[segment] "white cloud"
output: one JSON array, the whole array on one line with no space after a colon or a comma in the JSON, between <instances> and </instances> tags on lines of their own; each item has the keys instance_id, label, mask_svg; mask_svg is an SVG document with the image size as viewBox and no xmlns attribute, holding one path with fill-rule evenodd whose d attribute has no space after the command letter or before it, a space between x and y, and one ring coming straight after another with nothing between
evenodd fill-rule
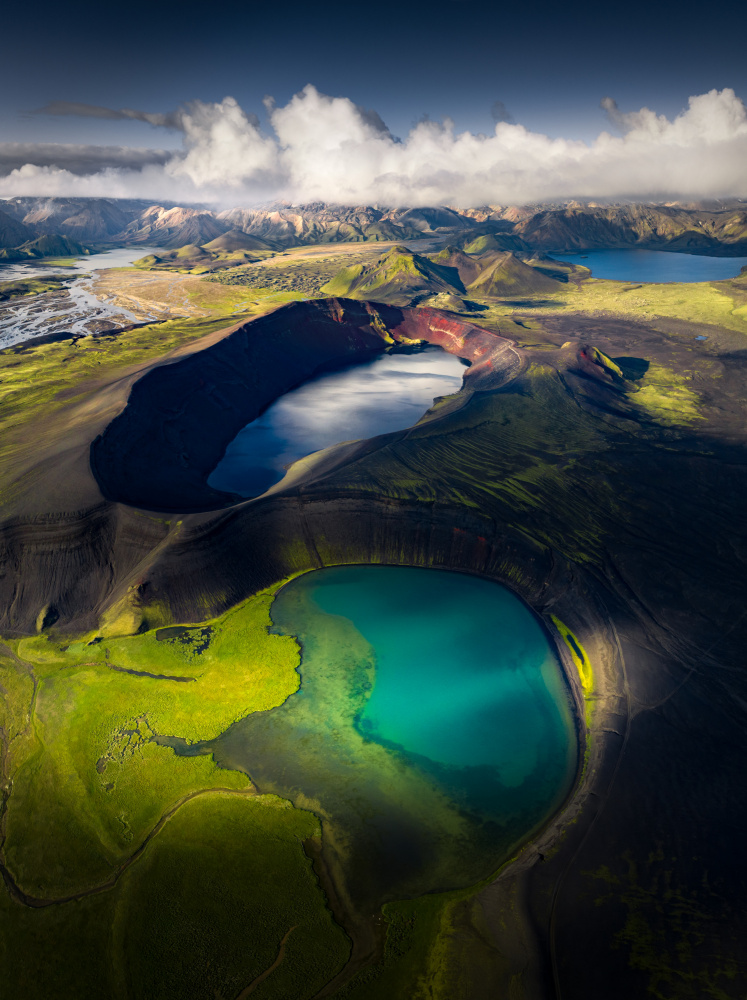
<instances>
[{"instance_id":1,"label":"white cloud","mask_svg":"<svg viewBox=\"0 0 747 1000\"><path fill-rule=\"evenodd\" d=\"M600 199L747 197L747 111L731 88L691 97L687 109L671 120L646 108L622 113L610 98L602 103L621 136L604 131L591 143L546 136L507 121L499 121L490 136L456 132L452 122L419 122L402 142L391 136L376 113L362 109L346 98L328 98L309 85L282 107L266 102L273 133L263 134L256 119L229 97L218 103L192 102L162 120L183 132L183 149L162 165L147 165L140 169L98 169L93 161L89 177L76 176L55 163L46 146L49 166L23 166L0 179L0 196L73 194L211 201L235 204L281 198L298 203L320 200L334 203L412 205L448 203L463 206L533 202L576 197ZM146 114L129 110L111 115L132 117ZM98 118L108 109L95 109Z\"/></svg>"},{"instance_id":2,"label":"white cloud","mask_svg":"<svg viewBox=\"0 0 747 1000\"><path fill-rule=\"evenodd\" d=\"M257 122L246 114L232 97L227 97L218 104L206 104L195 100L180 116L180 123L184 136L185 155L173 159L166 166L166 172L173 177L186 177L198 187L237 188L248 182L258 183L271 178L277 170L278 146L275 140L262 135Z\"/></svg>"}]
</instances>

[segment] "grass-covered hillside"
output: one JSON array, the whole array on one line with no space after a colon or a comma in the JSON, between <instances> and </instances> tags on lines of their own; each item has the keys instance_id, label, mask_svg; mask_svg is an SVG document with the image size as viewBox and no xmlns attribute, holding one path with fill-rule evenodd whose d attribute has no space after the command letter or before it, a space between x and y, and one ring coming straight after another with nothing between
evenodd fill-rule
<instances>
[{"instance_id":1,"label":"grass-covered hillside","mask_svg":"<svg viewBox=\"0 0 747 1000\"><path fill-rule=\"evenodd\" d=\"M6 302L16 298L32 296L62 289L67 281L71 280L68 275L50 275L43 278L36 278L22 279L0 283L0 302Z\"/></svg>"},{"instance_id":2,"label":"grass-covered hillside","mask_svg":"<svg viewBox=\"0 0 747 1000\"><path fill-rule=\"evenodd\" d=\"M258 795L243 772L220 770L209 756L183 757L154 741L156 734L181 736L191 742L216 736L238 718L282 703L298 686L298 650L294 639L268 634L271 591L257 595L219 619L195 629L164 629L128 636L130 621L112 618L95 633L61 641L47 634L0 644L0 729L3 775L0 922L10 932L0 935L0 960L8 995L144 998L233 997L263 980L281 952L282 966L261 994L265 997L311 997L345 964L350 947L344 932L333 922L303 845L322 836L316 817L272 796Z\"/></svg>"},{"instance_id":3,"label":"grass-covered hillside","mask_svg":"<svg viewBox=\"0 0 747 1000\"><path fill-rule=\"evenodd\" d=\"M265 241L238 231L230 231L200 246L192 242L173 250L165 249L136 260L134 266L146 270L157 270L174 271L180 273L203 274L260 260L273 255L273 248Z\"/></svg>"},{"instance_id":4,"label":"grass-covered hillside","mask_svg":"<svg viewBox=\"0 0 747 1000\"><path fill-rule=\"evenodd\" d=\"M398 245L372 264L357 264L343 269L321 289L323 294L379 301L400 305L419 303L431 296L468 296L478 298L503 298L511 296L535 296L552 295L560 291L560 282L519 259L510 251L490 250L472 255L450 246L435 255L424 256Z\"/></svg>"}]
</instances>

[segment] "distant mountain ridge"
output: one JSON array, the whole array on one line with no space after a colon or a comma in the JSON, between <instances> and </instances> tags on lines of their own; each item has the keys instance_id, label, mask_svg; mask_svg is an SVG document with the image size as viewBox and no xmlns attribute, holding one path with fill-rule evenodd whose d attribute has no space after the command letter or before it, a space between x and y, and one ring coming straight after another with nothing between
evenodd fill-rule
<instances>
[{"instance_id":1,"label":"distant mountain ridge","mask_svg":"<svg viewBox=\"0 0 747 1000\"><path fill-rule=\"evenodd\" d=\"M569 208L561 210L541 210L515 224L513 233L535 249L550 250L629 248L663 249L698 252L732 252L736 255L745 253L747 246L747 207L720 211L698 210L666 206L633 205L621 207Z\"/></svg>"},{"instance_id":2,"label":"distant mountain ridge","mask_svg":"<svg viewBox=\"0 0 747 1000\"><path fill-rule=\"evenodd\" d=\"M15 247L30 239L33 239L36 234L33 230L6 212L0 211L0 247Z\"/></svg>"},{"instance_id":3,"label":"distant mountain ridge","mask_svg":"<svg viewBox=\"0 0 747 1000\"><path fill-rule=\"evenodd\" d=\"M738 202L730 206L623 205L495 206L467 209L449 207L391 208L376 206L344 206L316 203L305 205L274 204L255 208L234 208L217 211L206 207L157 204L134 200L24 197L0 201L0 247L13 248L44 235L60 235L84 244L115 245L139 244L174 249L190 244L202 246L231 233L235 242L238 233L251 237L270 249L321 243L356 242L399 242L445 234L456 247L472 254L492 250L523 252L635 247L733 255L747 254L747 205Z\"/></svg>"},{"instance_id":4,"label":"distant mountain ridge","mask_svg":"<svg viewBox=\"0 0 747 1000\"><path fill-rule=\"evenodd\" d=\"M0 261L13 262L54 257L61 258L67 258L90 254L90 249L78 242L67 237L56 235L43 235L27 241L17 247L0 249Z\"/></svg>"},{"instance_id":5,"label":"distant mountain ridge","mask_svg":"<svg viewBox=\"0 0 747 1000\"><path fill-rule=\"evenodd\" d=\"M144 212L152 203L144 201L92 198L37 198L25 197L10 199L0 203L0 209L30 230L28 238L48 234L57 234L85 242L112 242L138 213Z\"/></svg>"}]
</instances>

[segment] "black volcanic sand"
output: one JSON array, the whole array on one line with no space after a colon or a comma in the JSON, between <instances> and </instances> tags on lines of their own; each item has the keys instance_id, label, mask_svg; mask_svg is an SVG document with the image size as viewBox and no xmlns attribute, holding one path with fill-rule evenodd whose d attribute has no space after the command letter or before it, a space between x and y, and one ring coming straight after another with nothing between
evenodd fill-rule
<instances>
[{"instance_id":1,"label":"black volcanic sand","mask_svg":"<svg viewBox=\"0 0 747 1000\"><path fill-rule=\"evenodd\" d=\"M226 498L206 497L192 453L167 436L173 427L188 436L200 420L205 461L215 453L219 421L248 422L226 396L192 410L189 396L230 369L205 355L152 370L137 386L173 371L187 429L163 414L141 388L93 450L104 499L83 472L84 434L77 431L64 465L50 453L30 484L20 479L14 508L30 510L3 526L0 588L3 628L30 631L44 606L55 608L58 629L79 629L128 592L147 626L199 622L293 572L326 565L375 562L461 569L503 582L521 596L552 629L552 614L571 627L595 666L589 764L567 809L492 885L452 912L455 941L445 966L463 995L622 1000L650 995L666 998L743 997L747 989L747 866L742 859L747 810L742 788L747 767L746 585L747 533L742 505L747 485L744 375L747 356L741 336L709 327L709 341L697 343L698 327L669 320L654 325L570 314L545 319L542 351L520 350L521 362L462 391L459 405L446 406L409 431L385 436L310 470L281 492L212 512ZM145 467L152 485L162 464L177 476L179 498L206 502L201 512L157 520L111 499L127 500L128 470ZM681 424L642 404L640 371L661 373L664 399L685 388L692 413ZM124 404L127 387L103 387L88 442ZM67 504L48 517L41 508L64 467L76 470ZM621 362L627 380L607 376L581 349L590 343ZM262 348L268 378L276 379L285 357L268 341ZM299 323L329 305L292 306ZM349 336L369 341L371 327L362 315ZM439 314L423 310L423 327L439 328ZM559 653L574 679L568 648L559 642ZM246 372L237 372L237 396L246 392ZM165 478L161 500L178 499ZM240 360L244 348L228 347L226 357Z\"/></svg>"}]
</instances>

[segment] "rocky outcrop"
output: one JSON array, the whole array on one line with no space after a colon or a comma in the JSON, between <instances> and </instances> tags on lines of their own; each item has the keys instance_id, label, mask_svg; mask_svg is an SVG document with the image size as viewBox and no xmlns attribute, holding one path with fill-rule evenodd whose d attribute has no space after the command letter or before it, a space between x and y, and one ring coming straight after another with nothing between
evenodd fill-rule
<instances>
[{"instance_id":1,"label":"rocky outcrop","mask_svg":"<svg viewBox=\"0 0 747 1000\"><path fill-rule=\"evenodd\" d=\"M115 237L115 241L127 244L149 244L166 247L180 247L190 244L203 245L225 234L231 227L216 219L211 211L180 207L166 208L160 205L153 205L139 215L119 234Z\"/></svg>"}]
</instances>

